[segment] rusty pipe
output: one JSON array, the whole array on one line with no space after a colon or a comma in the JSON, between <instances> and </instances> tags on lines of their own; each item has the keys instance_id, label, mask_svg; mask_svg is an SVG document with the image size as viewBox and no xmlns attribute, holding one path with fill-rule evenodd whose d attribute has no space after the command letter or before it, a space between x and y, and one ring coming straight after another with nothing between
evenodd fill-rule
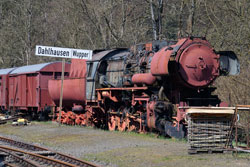
<instances>
[{"instance_id":1,"label":"rusty pipe","mask_svg":"<svg viewBox=\"0 0 250 167\"><path fill-rule=\"evenodd\" d=\"M137 73L139 74L134 74L132 78L132 82L135 84L142 84L151 85L155 83L156 79L156 77L155 77L150 73Z\"/></svg>"}]
</instances>

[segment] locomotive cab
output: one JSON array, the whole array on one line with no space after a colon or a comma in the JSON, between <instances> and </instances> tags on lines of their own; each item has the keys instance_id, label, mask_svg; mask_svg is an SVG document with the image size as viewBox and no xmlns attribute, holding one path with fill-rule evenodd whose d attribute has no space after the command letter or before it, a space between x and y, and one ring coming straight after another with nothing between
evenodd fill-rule
<instances>
[{"instance_id":1,"label":"locomotive cab","mask_svg":"<svg viewBox=\"0 0 250 167\"><path fill-rule=\"evenodd\" d=\"M118 87L122 86L123 77L124 66L123 62L125 58L129 53L130 52L126 49L120 48L121 49L105 50L99 51L95 51L91 61L87 61L87 89L86 95L88 100L95 100L96 98L96 94L95 89L109 87Z\"/></svg>"}]
</instances>

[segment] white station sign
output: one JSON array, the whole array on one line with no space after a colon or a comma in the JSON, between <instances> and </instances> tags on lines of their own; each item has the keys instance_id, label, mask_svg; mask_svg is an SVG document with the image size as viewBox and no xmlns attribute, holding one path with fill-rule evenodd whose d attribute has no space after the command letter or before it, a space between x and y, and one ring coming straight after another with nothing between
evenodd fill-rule
<instances>
[{"instance_id":1,"label":"white station sign","mask_svg":"<svg viewBox=\"0 0 250 167\"><path fill-rule=\"evenodd\" d=\"M36 50L35 54L38 56L45 56L54 57L69 58L80 59L84 59L91 60L92 59L92 55L93 51L91 50L84 50L80 49L66 48L56 47L46 46L36 45Z\"/></svg>"}]
</instances>

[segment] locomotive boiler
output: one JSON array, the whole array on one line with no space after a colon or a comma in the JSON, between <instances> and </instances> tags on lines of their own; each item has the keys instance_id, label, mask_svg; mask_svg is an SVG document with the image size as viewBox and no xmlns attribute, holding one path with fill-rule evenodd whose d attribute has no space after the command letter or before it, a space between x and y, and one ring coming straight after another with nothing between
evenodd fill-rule
<instances>
[{"instance_id":1,"label":"locomotive boiler","mask_svg":"<svg viewBox=\"0 0 250 167\"><path fill-rule=\"evenodd\" d=\"M210 44L205 38L199 38L191 37L181 39L177 41L155 41L148 43L135 45L129 49L123 48L108 50L98 50L94 51L93 59L89 61L79 60L72 60L69 78L65 80L63 98L64 110L61 121L67 124L90 125L106 128L110 130L131 131L157 131L164 135L179 138L185 137L185 127L186 123L185 118L185 107L192 106L226 106L227 104L219 99L218 96L213 94L216 88L211 85L217 77L221 75L235 75L239 73L239 62L233 51L226 51L216 52ZM59 80L50 80L48 85L50 94L55 103L58 105L61 85Z\"/></svg>"}]
</instances>

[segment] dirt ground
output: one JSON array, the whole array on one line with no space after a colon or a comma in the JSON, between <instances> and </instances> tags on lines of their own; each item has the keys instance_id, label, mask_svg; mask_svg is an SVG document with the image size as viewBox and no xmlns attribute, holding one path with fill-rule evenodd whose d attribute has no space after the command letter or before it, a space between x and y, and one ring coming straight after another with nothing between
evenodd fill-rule
<instances>
[{"instance_id":1,"label":"dirt ground","mask_svg":"<svg viewBox=\"0 0 250 167\"><path fill-rule=\"evenodd\" d=\"M10 124L0 125L0 135L18 139L27 142L39 145L64 153L70 154L79 158L93 162L101 166L122 167L129 167L133 166L140 167L150 166L159 167L174 167L178 166L183 167L193 167L197 166L201 167L220 166L218 167L227 166L250 166L250 154L238 154L237 156L234 154L206 154L190 155L187 153L188 143L184 140L180 140L157 138L156 135L149 134L145 135L146 134L111 132L88 127L66 126L59 126L55 123L51 122L32 122L31 126L11 126Z\"/></svg>"}]
</instances>

